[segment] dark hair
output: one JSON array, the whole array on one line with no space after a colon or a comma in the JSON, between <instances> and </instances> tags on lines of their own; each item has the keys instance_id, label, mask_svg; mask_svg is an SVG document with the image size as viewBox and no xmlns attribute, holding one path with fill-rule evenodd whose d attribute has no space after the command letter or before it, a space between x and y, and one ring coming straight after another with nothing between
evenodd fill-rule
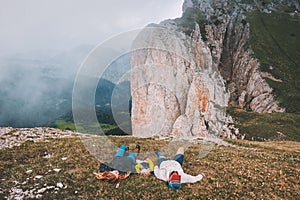
<instances>
[{"instance_id":1,"label":"dark hair","mask_svg":"<svg viewBox=\"0 0 300 200\"><path fill-rule=\"evenodd\" d=\"M169 176L173 175L175 173L179 174L178 173L178 171L172 171Z\"/></svg>"},{"instance_id":2,"label":"dark hair","mask_svg":"<svg viewBox=\"0 0 300 200\"><path fill-rule=\"evenodd\" d=\"M135 148L136 149L137 149L139 153L140 151L140 145L138 143Z\"/></svg>"}]
</instances>

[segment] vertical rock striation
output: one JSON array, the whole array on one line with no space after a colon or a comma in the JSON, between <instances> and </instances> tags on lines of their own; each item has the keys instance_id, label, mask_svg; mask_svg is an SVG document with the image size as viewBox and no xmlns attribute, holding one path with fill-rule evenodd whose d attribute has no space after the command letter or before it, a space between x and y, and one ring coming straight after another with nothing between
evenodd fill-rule
<instances>
[{"instance_id":1,"label":"vertical rock striation","mask_svg":"<svg viewBox=\"0 0 300 200\"><path fill-rule=\"evenodd\" d=\"M156 135L173 135L186 138L204 137L210 134L217 134L222 127L225 117L224 109L227 105L228 97L223 79L211 59L211 53L208 47L203 41L201 37L199 26L197 25L191 38L182 33L159 26L149 27L140 33L135 42L131 58L131 82L132 104L132 127L133 135L141 137L148 137Z\"/></svg>"}]
</instances>

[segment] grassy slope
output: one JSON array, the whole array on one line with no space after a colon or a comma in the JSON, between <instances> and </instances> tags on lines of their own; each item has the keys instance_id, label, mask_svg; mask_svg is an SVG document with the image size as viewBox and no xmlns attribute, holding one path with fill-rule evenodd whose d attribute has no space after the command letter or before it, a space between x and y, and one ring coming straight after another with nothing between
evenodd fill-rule
<instances>
[{"instance_id":1,"label":"grassy slope","mask_svg":"<svg viewBox=\"0 0 300 200\"><path fill-rule=\"evenodd\" d=\"M53 127L63 130L67 130L76 131L76 127L74 122L62 120L56 120L55 122L55 126ZM102 129L102 131L106 134L112 134L118 131L118 126L116 125L114 125L102 123L100 125ZM95 128L97 128L99 124L95 124ZM119 133L117 133L121 135L123 134Z\"/></svg>"},{"instance_id":2,"label":"grassy slope","mask_svg":"<svg viewBox=\"0 0 300 200\"><path fill-rule=\"evenodd\" d=\"M248 13L247 19L250 23L251 34L249 43L254 51L255 55L261 63L261 71L270 73L274 77L284 82L277 82L267 78L265 79L274 90L274 93L281 105L286 108L287 113L257 114L259 113L246 112L236 109L229 109L229 113L236 118L237 122L235 126L239 127L242 134L246 134L246 139L262 140L266 139L277 140L291 140L300 141L300 114L300 79L300 53L299 49L300 41L300 20L299 16L291 16L287 14L295 10L285 7L281 7L278 11L268 14L257 12Z\"/></svg>"},{"instance_id":3,"label":"grassy slope","mask_svg":"<svg viewBox=\"0 0 300 200\"><path fill-rule=\"evenodd\" d=\"M261 114L257 113L249 112L239 109L230 108L228 111L236 120L235 126L238 127L241 133L246 135L245 139L252 140L262 141L267 140L281 140L300 141L300 115L291 113L267 113Z\"/></svg>"},{"instance_id":4,"label":"grassy slope","mask_svg":"<svg viewBox=\"0 0 300 200\"><path fill-rule=\"evenodd\" d=\"M132 175L127 179L120 182L119 188L115 188L116 184L97 180L93 174L99 166L99 161L90 155L78 138L50 140L50 142L34 143L28 142L19 147L8 149L0 150L0 178L2 182L0 188L2 198L8 195L10 188L20 188L24 191L54 185L58 182L62 182L67 187L59 190L50 189L42 193L44 199L200 199L239 199L244 198L263 199L296 199L300 194L299 170L300 166L300 159L299 142L286 142L258 143L242 141L232 141L238 146L244 146L243 148L218 146L214 147L207 156L202 159L199 158L199 145L193 145L187 150L184 165L185 172L192 174L203 172L207 175L201 182L194 184L185 184L180 191L173 191L167 188L166 184L153 176L146 178ZM133 144L140 143L143 149L148 151L166 145L166 141L157 141L149 139L136 139L128 137L111 137L111 141L115 141L115 145L124 144ZM43 158L44 151L54 155L50 158ZM54 168L61 168L61 172L47 172ZM32 178L37 175L43 175L43 178L35 180ZM30 169L34 171L30 174L24 173ZM17 184L13 181L26 182L23 184ZM63 162L62 157L68 157Z\"/></svg>"},{"instance_id":5,"label":"grassy slope","mask_svg":"<svg viewBox=\"0 0 300 200\"><path fill-rule=\"evenodd\" d=\"M288 14L291 10L286 10L289 8L283 7L278 11L268 14L257 12L248 13L248 19L250 23L251 35L250 40L250 44L255 53L255 55L260 61L262 65L262 71L271 73L274 77L283 81L282 83L266 79L269 84L273 88L275 93L283 107L287 108L287 112L300 112L300 79L299 81L300 73L300 53L299 49L300 41L300 16L295 16L293 17ZM269 69L271 65L273 69Z\"/></svg>"}]
</instances>

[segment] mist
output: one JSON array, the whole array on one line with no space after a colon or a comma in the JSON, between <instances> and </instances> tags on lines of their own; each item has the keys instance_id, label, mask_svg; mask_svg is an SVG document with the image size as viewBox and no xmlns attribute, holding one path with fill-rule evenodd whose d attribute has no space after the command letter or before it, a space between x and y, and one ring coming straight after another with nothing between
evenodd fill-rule
<instances>
[{"instance_id":1,"label":"mist","mask_svg":"<svg viewBox=\"0 0 300 200\"><path fill-rule=\"evenodd\" d=\"M73 84L78 70L81 64L91 51L95 47L105 40L120 33L143 27L150 23L158 23L166 19L180 17L183 0L151 0L147 1L133 0L122 1L118 0L103 1L93 0L86 1L82 0L48 1L30 0L26 1L8 0L2 0L0 10L0 25L1 29L0 40L0 126L25 127L43 126L59 118L71 110Z\"/></svg>"},{"instance_id":2,"label":"mist","mask_svg":"<svg viewBox=\"0 0 300 200\"><path fill-rule=\"evenodd\" d=\"M27 127L41 126L58 118L65 113L71 110L72 89L76 74L81 62L89 51L92 50L90 46L83 46L70 52L66 52L56 57L46 60L20 59L22 58L13 57L5 60L1 63L0 90L0 126Z\"/></svg>"},{"instance_id":3,"label":"mist","mask_svg":"<svg viewBox=\"0 0 300 200\"><path fill-rule=\"evenodd\" d=\"M61 51L69 50L83 44L97 45L106 39L114 35L134 29L142 28L150 23L158 23L164 19L179 17L181 14L181 6L184 0L149 0L145 1L135 0L111 0L107 1L103 0L53 0L49 1L31 0L22 1L14 0L2 0L0 8L0 25L1 29L0 40L0 56L5 55L18 53L35 54L46 56L53 56Z\"/></svg>"}]
</instances>

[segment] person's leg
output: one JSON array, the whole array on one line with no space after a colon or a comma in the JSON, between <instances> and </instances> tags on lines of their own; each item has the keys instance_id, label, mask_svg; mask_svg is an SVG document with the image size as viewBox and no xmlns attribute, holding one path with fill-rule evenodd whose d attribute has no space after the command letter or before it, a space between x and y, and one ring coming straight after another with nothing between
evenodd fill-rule
<instances>
[{"instance_id":1,"label":"person's leg","mask_svg":"<svg viewBox=\"0 0 300 200\"><path fill-rule=\"evenodd\" d=\"M181 147L177 150L176 156L175 154L174 160L178 162L182 167L182 165L184 158L184 149L185 148Z\"/></svg>"},{"instance_id":2,"label":"person's leg","mask_svg":"<svg viewBox=\"0 0 300 200\"><path fill-rule=\"evenodd\" d=\"M156 153L158 157L158 166L160 166L161 162L165 161L166 160L167 160L165 156L158 151Z\"/></svg>"},{"instance_id":3,"label":"person's leg","mask_svg":"<svg viewBox=\"0 0 300 200\"><path fill-rule=\"evenodd\" d=\"M136 162L136 161L135 157L139 155L136 153L131 153L133 152L129 153L129 155L127 157L132 159L135 164Z\"/></svg>"},{"instance_id":4,"label":"person's leg","mask_svg":"<svg viewBox=\"0 0 300 200\"><path fill-rule=\"evenodd\" d=\"M125 145L124 145L120 146L120 147L115 155L115 157L123 157L125 152L126 150L127 152L127 149Z\"/></svg>"}]
</instances>

